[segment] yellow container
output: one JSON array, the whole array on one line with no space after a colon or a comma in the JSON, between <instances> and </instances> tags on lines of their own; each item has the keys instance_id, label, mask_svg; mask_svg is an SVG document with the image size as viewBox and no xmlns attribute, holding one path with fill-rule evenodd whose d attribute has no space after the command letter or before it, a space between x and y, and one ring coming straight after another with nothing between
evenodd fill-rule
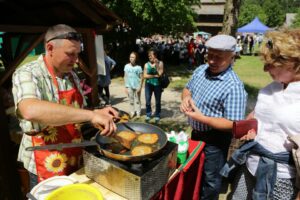
<instances>
[{"instance_id":1,"label":"yellow container","mask_svg":"<svg viewBox=\"0 0 300 200\"><path fill-rule=\"evenodd\" d=\"M60 189L55 190L48 195L45 199L46 200L103 200L102 194L95 188L89 185L85 184L70 184L72 185L68 185L58 188Z\"/></svg>"}]
</instances>

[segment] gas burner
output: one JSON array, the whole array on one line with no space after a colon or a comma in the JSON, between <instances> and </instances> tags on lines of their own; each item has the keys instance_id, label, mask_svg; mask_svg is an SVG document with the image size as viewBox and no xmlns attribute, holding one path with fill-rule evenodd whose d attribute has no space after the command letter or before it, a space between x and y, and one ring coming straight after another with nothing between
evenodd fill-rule
<instances>
[{"instance_id":1,"label":"gas burner","mask_svg":"<svg viewBox=\"0 0 300 200\"><path fill-rule=\"evenodd\" d=\"M137 162L122 162L108 158L100 154L96 148L86 148L83 152L85 174L90 178L99 184L128 199L149 199L165 185L169 178L176 168L176 165L172 165L169 163L176 163L177 157L177 144L170 142L168 142L166 146L156 155L150 159Z\"/></svg>"}]
</instances>

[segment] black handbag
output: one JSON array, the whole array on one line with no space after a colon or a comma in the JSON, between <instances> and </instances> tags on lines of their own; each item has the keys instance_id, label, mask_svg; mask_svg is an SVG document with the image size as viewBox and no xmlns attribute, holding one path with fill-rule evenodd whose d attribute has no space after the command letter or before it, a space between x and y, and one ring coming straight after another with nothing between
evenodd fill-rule
<instances>
[{"instance_id":1,"label":"black handbag","mask_svg":"<svg viewBox=\"0 0 300 200\"><path fill-rule=\"evenodd\" d=\"M167 88L170 83L170 80L167 74L165 73L164 73L159 77L160 85L162 88Z\"/></svg>"}]
</instances>

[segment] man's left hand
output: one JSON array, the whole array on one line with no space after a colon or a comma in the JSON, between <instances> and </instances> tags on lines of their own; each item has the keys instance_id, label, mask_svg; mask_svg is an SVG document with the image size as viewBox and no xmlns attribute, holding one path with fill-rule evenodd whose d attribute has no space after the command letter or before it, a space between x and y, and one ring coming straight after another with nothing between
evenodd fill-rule
<instances>
[{"instance_id":1,"label":"man's left hand","mask_svg":"<svg viewBox=\"0 0 300 200\"><path fill-rule=\"evenodd\" d=\"M190 109L185 112L184 111L185 115L186 115L194 120L196 120L202 122L202 119L205 117L202 112L198 109L194 103L193 99L192 101L191 99L189 102L190 104L190 108L192 109Z\"/></svg>"}]
</instances>

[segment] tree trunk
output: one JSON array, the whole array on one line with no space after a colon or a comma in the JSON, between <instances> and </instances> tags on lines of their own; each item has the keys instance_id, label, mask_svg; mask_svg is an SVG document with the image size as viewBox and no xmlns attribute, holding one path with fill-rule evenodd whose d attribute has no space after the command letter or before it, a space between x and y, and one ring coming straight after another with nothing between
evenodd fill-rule
<instances>
[{"instance_id":1,"label":"tree trunk","mask_svg":"<svg viewBox=\"0 0 300 200\"><path fill-rule=\"evenodd\" d=\"M224 10L223 26L222 31L223 34L227 34L230 35L235 36L237 28L239 11L241 3L241 0L226 0L226 2Z\"/></svg>"}]
</instances>

